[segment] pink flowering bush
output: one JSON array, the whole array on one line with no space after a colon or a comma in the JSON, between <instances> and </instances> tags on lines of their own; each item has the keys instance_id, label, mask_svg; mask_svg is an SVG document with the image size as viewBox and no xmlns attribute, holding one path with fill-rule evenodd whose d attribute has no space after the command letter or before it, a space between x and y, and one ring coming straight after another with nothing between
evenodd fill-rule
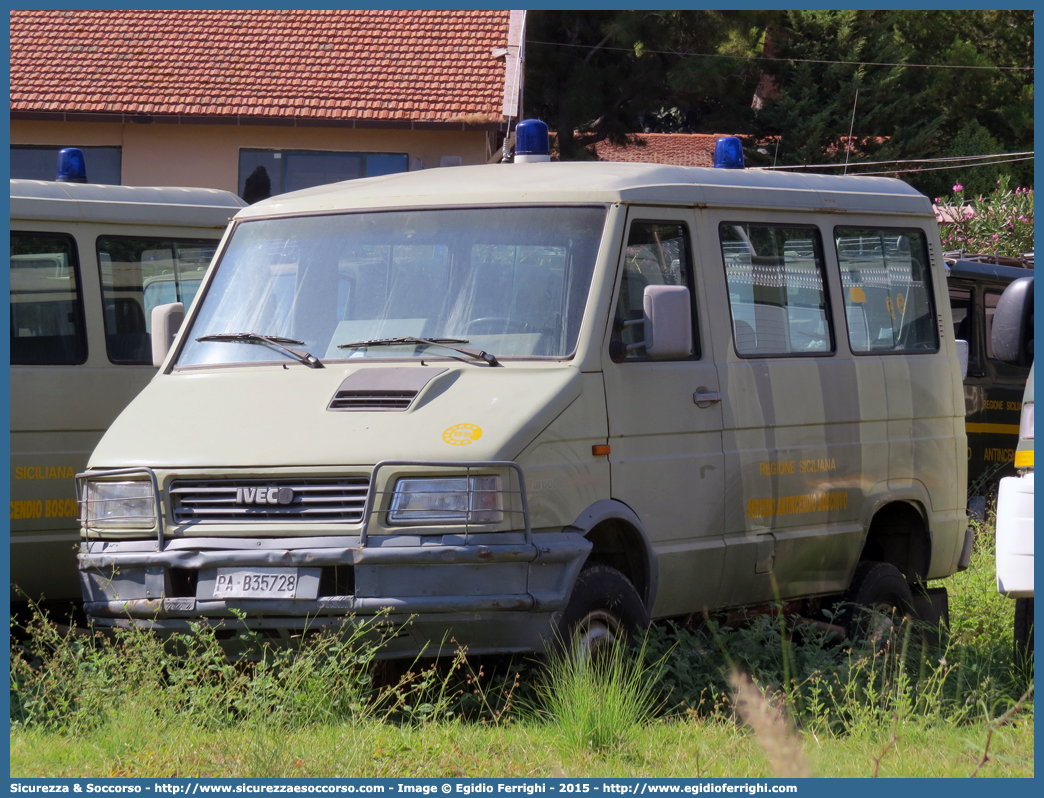
<instances>
[{"instance_id":1,"label":"pink flowering bush","mask_svg":"<svg viewBox=\"0 0 1044 798\"><path fill-rule=\"evenodd\" d=\"M1026 188L1008 189L1009 178L1005 176L997 181L998 187L992 195L965 199L962 185L958 183L953 186L953 196L946 198L936 198L935 203L946 221L940 223L940 233L944 251L962 250L966 253L981 253L1009 257L1018 257L1024 253L1032 252L1034 247L1033 206L1033 190Z\"/></svg>"}]
</instances>

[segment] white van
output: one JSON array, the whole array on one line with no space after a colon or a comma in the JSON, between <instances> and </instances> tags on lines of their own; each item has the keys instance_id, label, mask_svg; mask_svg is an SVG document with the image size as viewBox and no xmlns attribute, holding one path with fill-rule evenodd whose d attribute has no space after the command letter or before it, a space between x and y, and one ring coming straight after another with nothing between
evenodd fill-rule
<instances>
[{"instance_id":1,"label":"white van","mask_svg":"<svg viewBox=\"0 0 1044 798\"><path fill-rule=\"evenodd\" d=\"M160 372L103 437L79 483L85 609L98 625L141 625L170 634L202 620L230 638L244 625L287 644L309 630L391 612L388 621L407 623L386 653L434 652L450 638L474 651L540 651L557 634L578 634L587 646L649 621L786 600L812 618L840 597L876 607L945 606L945 589L925 587L968 564L964 401L937 228L929 200L898 180L618 163L516 163L399 174L284 194L240 211L169 351L159 335ZM182 309L175 305L155 309L154 326L174 330Z\"/></svg>"},{"instance_id":2,"label":"white van","mask_svg":"<svg viewBox=\"0 0 1044 798\"><path fill-rule=\"evenodd\" d=\"M106 428L155 373L151 355L150 316L153 306L178 300L190 305L230 218L246 204L229 192L203 189L134 187L24 180L10 180L11 499L11 579L14 599L79 600L81 592L76 566L79 527L74 480Z\"/></svg>"}]
</instances>

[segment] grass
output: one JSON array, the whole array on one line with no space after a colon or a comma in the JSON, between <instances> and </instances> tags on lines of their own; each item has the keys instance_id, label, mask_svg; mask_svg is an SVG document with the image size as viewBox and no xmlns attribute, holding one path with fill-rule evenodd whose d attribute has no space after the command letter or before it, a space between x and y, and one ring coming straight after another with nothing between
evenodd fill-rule
<instances>
[{"instance_id":1,"label":"grass","mask_svg":"<svg viewBox=\"0 0 1044 798\"><path fill-rule=\"evenodd\" d=\"M653 717L658 705L656 699L663 660L647 666L647 651L643 642L635 651L623 645L610 645L586 657L557 652L549 657L546 669L538 678L529 716L555 728L559 751L590 751L602 754L626 750L639 732Z\"/></svg>"},{"instance_id":2,"label":"grass","mask_svg":"<svg viewBox=\"0 0 1044 798\"><path fill-rule=\"evenodd\" d=\"M638 729L627 746L611 753L562 748L557 730L549 723L522 722L493 726L456 721L409 726L373 722L313 726L289 732L252 727L201 730L186 719L157 724L153 718L132 711L86 735L73 737L29 728L11 734L11 777L346 777L638 777L761 777L773 775L772 764L754 734L722 719L656 721ZM982 755L987 729L980 723L940 728L912 722L900 729L898 745L886 753L880 764L880 777L967 777L974 771ZM891 737L892 729L887 726L844 736L826 736L798 731L799 744L813 776L871 777L875 760ZM990 760L979 777L1029 777L1033 775L1033 719L1028 712L1025 717L995 733L990 748Z\"/></svg>"},{"instance_id":3,"label":"grass","mask_svg":"<svg viewBox=\"0 0 1044 798\"><path fill-rule=\"evenodd\" d=\"M417 662L396 676L377 680L373 660L381 631L367 630L342 638L316 636L295 652L266 649L256 663L229 663L206 632L181 640L177 651L140 632L128 631L111 640L69 637L42 618L11 654L11 776L310 776L683 776L687 777L793 775L846 776L1033 776L1032 674L1013 667L1011 634L1013 603L995 593L990 529L983 529L969 570L950 579L951 633L939 644L908 623L878 646L845 645L820 633L792 629L781 617L764 616L739 629L709 623L698 629L656 626L635 650L613 649L594 661L558 657L543 665L511 659L475 665L463 651L450 661Z\"/></svg>"}]
</instances>

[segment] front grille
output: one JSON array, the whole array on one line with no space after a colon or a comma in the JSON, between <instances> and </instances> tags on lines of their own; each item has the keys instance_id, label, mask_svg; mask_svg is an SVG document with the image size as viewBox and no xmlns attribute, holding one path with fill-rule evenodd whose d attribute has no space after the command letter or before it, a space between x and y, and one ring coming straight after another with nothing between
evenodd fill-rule
<instances>
[{"instance_id":1,"label":"front grille","mask_svg":"<svg viewBox=\"0 0 1044 798\"><path fill-rule=\"evenodd\" d=\"M408 408L418 393L414 390L339 390L329 405L328 410L355 411L381 411L402 411Z\"/></svg>"},{"instance_id":2,"label":"front grille","mask_svg":"<svg viewBox=\"0 0 1044 798\"><path fill-rule=\"evenodd\" d=\"M302 523L357 523L361 521L369 485L369 477L319 478L257 480L183 480L172 483L169 492L172 501L174 522L178 524L255 522L264 521Z\"/></svg>"}]
</instances>

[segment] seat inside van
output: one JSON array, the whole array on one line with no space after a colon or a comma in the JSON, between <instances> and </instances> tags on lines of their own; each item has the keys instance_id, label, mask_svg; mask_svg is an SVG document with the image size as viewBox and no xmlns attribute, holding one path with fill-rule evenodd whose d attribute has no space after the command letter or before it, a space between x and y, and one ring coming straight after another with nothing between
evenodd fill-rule
<instances>
[{"instance_id":1,"label":"seat inside van","mask_svg":"<svg viewBox=\"0 0 1044 798\"><path fill-rule=\"evenodd\" d=\"M136 299L131 297L119 297L105 302L105 311L107 319L107 347L110 359L114 362L147 363L151 362L151 344L143 309Z\"/></svg>"}]
</instances>

